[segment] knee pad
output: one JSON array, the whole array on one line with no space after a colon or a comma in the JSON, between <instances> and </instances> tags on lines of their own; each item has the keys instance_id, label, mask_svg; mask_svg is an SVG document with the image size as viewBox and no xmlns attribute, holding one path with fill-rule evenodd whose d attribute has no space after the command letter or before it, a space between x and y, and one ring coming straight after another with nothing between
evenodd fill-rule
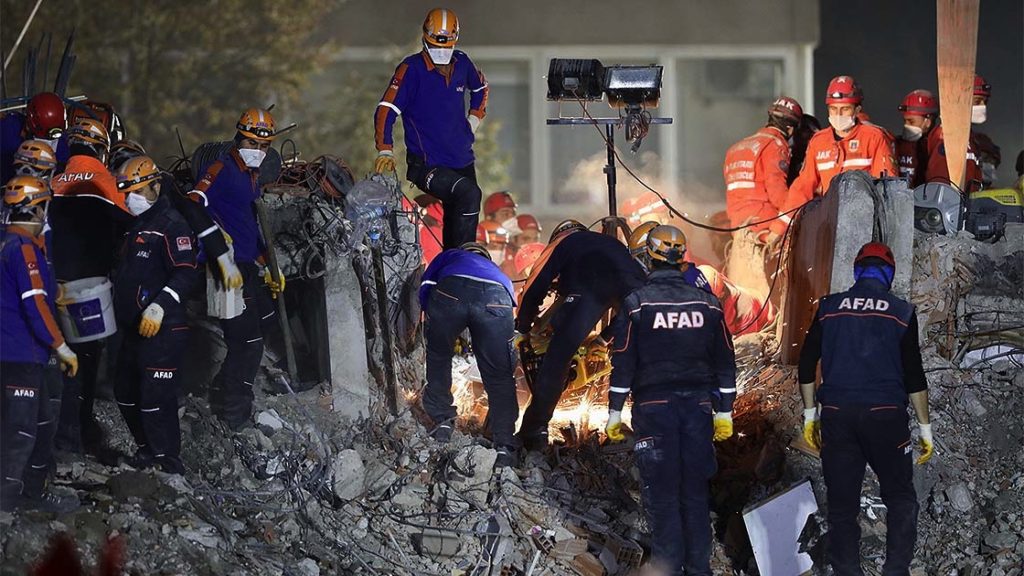
<instances>
[{"instance_id":1,"label":"knee pad","mask_svg":"<svg viewBox=\"0 0 1024 576\"><path fill-rule=\"evenodd\" d=\"M459 207L466 213L471 211L464 208L470 207L478 214L482 193L476 182L471 178L463 176L449 168L439 167L430 170L423 179L427 192L442 200L442 202Z\"/></svg>"}]
</instances>

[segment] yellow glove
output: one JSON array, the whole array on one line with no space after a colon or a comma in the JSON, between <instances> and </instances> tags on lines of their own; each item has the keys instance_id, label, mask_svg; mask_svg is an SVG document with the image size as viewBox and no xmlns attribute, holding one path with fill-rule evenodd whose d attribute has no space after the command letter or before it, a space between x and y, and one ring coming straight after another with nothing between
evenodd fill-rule
<instances>
[{"instance_id":1,"label":"yellow glove","mask_svg":"<svg viewBox=\"0 0 1024 576\"><path fill-rule=\"evenodd\" d=\"M66 295L66 291L65 287L63 283L57 283L57 293L55 303L57 306L62 308L67 306L72 301Z\"/></svg>"},{"instance_id":2,"label":"yellow glove","mask_svg":"<svg viewBox=\"0 0 1024 576\"><path fill-rule=\"evenodd\" d=\"M272 294L272 297L276 299L278 295L285 290L285 278L278 268L277 275L278 280L274 282L274 276L268 266L264 270L263 277Z\"/></svg>"},{"instance_id":3,"label":"yellow glove","mask_svg":"<svg viewBox=\"0 0 1024 576\"><path fill-rule=\"evenodd\" d=\"M396 172L396 169L393 152L390 150L380 150L374 164L374 172L378 174L392 173Z\"/></svg>"},{"instance_id":4,"label":"yellow glove","mask_svg":"<svg viewBox=\"0 0 1024 576\"><path fill-rule=\"evenodd\" d=\"M159 304L151 303L143 312L138 331L140 335L146 338L150 338L156 335L160 330L164 314L164 310Z\"/></svg>"},{"instance_id":5,"label":"yellow glove","mask_svg":"<svg viewBox=\"0 0 1024 576\"><path fill-rule=\"evenodd\" d=\"M229 249L227 252L217 257L216 262L221 274L221 279L224 284L225 290L229 290L241 288L243 284L243 278L233 258L233 251L231 248L233 241L232 237L225 231L221 228L221 232Z\"/></svg>"},{"instance_id":6,"label":"yellow glove","mask_svg":"<svg viewBox=\"0 0 1024 576\"><path fill-rule=\"evenodd\" d=\"M625 436L621 429L622 428L621 415L621 411L617 410L609 410L608 421L605 428L606 435L610 441L617 442L624 440Z\"/></svg>"},{"instance_id":7,"label":"yellow glove","mask_svg":"<svg viewBox=\"0 0 1024 576\"><path fill-rule=\"evenodd\" d=\"M803 436L806 443L812 448L819 451L821 447L820 428L820 420L818 419L817 408L804 409L804 419Z\"/></svg>"},{"instance_id":8,"label":"yellow glove","mask_svg":"<svg viewBox=\"0 0 1024 576\"><path fill-rule=\"evenodd\" d=\"M714 415L713 421L714 427L713 441L717 442L725 440L729 438L733 435L733 424L731 412L719 412Z\"/></svg>"},{"instance_id":9,"label":"yellow glove","mask_svg":"<svg viewBox=\"0 0 1024 576\"><path fill-rule=\"evenodd\" d=\"M64 342L56 350L60 363L62 371L66 373L69 377L73 377L77 374L78 368L78 361L77 354Z\"/></svg>"},{"instance_id":10,"label":"yellow glove","mask_svg":"<svg viewBox=\"0 0 1024 576\"><path fill-rule=\"evenodd\" d=\"M522 333L517 331L514 335L513 341L513 345L517 350L522 342L528 342L530 337L528 333Z\"/></svg>"},{"instance_id":11,"label":"yellow glove","mask_svg":"<svg viewBox=\"0 0 1024 576\"><path fill-rule=\"evenodd\" d=\"M920 434L919 445L921 450L921 454L916 461L917 465L922 465L929 461L933 454L934 449L931 429L931 425L928 423L919 423L919 428Z\"/></svg>"}]
</instances>

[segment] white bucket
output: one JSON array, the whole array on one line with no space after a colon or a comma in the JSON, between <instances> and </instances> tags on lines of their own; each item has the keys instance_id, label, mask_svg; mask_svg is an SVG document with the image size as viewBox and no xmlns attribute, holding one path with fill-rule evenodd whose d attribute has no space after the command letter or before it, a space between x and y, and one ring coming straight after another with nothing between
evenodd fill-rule
<instances>
[{"instance_id":1,"label":"white bucket","mask_svg":"<svg viewBox=\"0 0 1024 576\"><path fill-rule=\"evenodd\" d=\"M107 277L90 277L63 283L64 297L66 304L58 307L58 316L65 339L72 343L82 343L106 338L116 332L116 322L112 302L112 284Z\"/></svg>"},{"instance_id":2,"label":"white bucket","mask_svg":"<svg viewBox=\"0 0 1024 576\"><path fill-rule=\"evenodd\" d=\"M209 316L221 319L231 319L241 315L245 308L242 288L238 288L227 290L218 284L211 271L207 267L207 312Z\"/></svg>"}]
</instances>

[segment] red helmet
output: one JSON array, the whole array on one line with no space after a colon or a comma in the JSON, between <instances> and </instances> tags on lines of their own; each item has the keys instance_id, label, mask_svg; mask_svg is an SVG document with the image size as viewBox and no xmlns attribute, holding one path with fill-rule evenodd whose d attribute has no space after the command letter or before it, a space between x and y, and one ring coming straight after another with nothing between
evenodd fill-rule
<instances>
[{"instance_id":1,"label":"red helmet","mask_svg":"<svg viewBox=\"0 0 1024 576\"><path fill-rule=\"evenodd\" d=\"M531 230L542 231L542 228L539 222L533 215L527 214L517 215L517 222L518 226L521 231Z\"/></svg>"},{"instance_id":2,"label":"red helmet","mask_svg":"<svg viewBox=\"0 0 1024 576\"><path fill-rule=\"evenodd\" d=\"M537 242L524 245L517 250L514 260L514 267L517 274L523 274L535 264L546 247L543 243Z\"/></svg>"},{"instance_id":3,"label":"red helmet","mask_svg":"<svg viewBox=\"0 0 1024 576\"><path fill-rule=\"evenodd\" d=\"M56 94L49 92L43 92L32 97L26 107L26 121L25 125L29 135L35 138L52 140L60 137L67 128L67 111L61 98Z\"/></svg>"},{"instance_id":4,"label":"red helmet","mask_svg":"<svg viewBox=\"0 0 1024 576\"><path fill-rule=\"evenodd\" d=\"M938 101L930 91L919 89L913 91L906 95L898 109L902 112L904 116L915 116L934 117L939 113Z\"/></svg>"},{"instance_id":5,"label":"red helmet","mask_svg":"<svg viewBox=\"0 0 1024 576\"><path fill-rule=\"evenodd\" d=\"M798 124L802 120L803 114L802 107L795 99L783 96L776 99L768 108L768 114L778 118L794 125Z\"/></svg>"},{"instance_id":6,"label":"red helmet","mask_svg":"<svg viewBox=\"0 0 1024 576\"><path fill-rule=\"evenodd\" d=\"M485 245L493 243L507 244L509 241L509 236L508 231L497 222L489 221L482 221L477 228L477 242Z\"/></svg>"},{"instance_id":7,"label":"red helmet","mask_svg":"<svg viewBox=\"0 0 1024 576\"><path fill-rule=\"evenodd\" d=\"M825 100L826 104L839 104L844 103L857 104L861 104L863 99L861 88L851 76L837 76L830 81L827 88Z\"/></svg>"},{"instance_id":8,"label":"red helmet","mask_svg":"<svg viewBox=\"0 0 1024 576\"><path fill-rule=\"evenodd\" d=\"M975 75L973 94L975 96L982 96L986 98L990 97L991 93L991 87L981 75Z\"/></svg>"},{"instance_id":9,"label":"red helmet","mask_svg":"<svg viewBox=\"0 0 1024 576\"><path fill-rule=\"evenodd\" d=\"M487 197L484 203L484 215L490 215L494 214L499 210L503 208L517 209L517 205L511 195L506 191L500 191L492 194Z\"/></svg>"},{"instance_id":10,"label":"red helmet","mask_svg":"<svg viewBox=\"0 0 1024 576\"><path fill-rule=\"evenodd\" d=\"M872 258L876 258L881 260L885 263L895 268L895 259L891 250L886 244L879 242L869 242L860 249L854 260L855 265L859 264L868 259Z\"/></svg>"}]
</instances>

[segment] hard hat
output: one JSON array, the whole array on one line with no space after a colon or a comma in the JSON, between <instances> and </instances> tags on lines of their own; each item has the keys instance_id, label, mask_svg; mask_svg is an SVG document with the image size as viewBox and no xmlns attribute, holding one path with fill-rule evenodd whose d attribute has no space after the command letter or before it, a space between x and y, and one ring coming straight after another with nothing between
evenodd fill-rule
<instances>
[{"instance_id":1,"label":"hard hat","mask_svg":"<svg viewBox=\"0 0 1024 576\"><path fill-rule=\"evenodd\" d=\"M40 171L54 170L57 165L56 157L52 148L46 141L31 139L22 142L15 153L12 161L16 165L28 166Z\"/></svg>"},{"instance_id":2,"label":"hard hat","mask_svg":"<svg viewBox=\"0 0 1024 576\"><path fill-rule=\"evenodd\" d=\"M975 96L982 96L986 98L990 97L991 93L991 87L981 75L975 75L973 94Z\"/></svg>"},{"instance_id":3,"label":"hard hat","mask_svg":"<svg viewBox=\"0 0 1024 576\"><path fill-rule=\"evenodd\" d=\"M478 242L466 242L460 246L460 249L466 251L482 256L487 259L492 260L486 246Z\"/></svg>"},{"instance_id":4,"label":"hard hat","mask_svg":"<svg viewBox=\"0 0 1024 576\"><path fill-rule=\"evenodd\" d=\"M264 109L256 108L248 108L241 116L236 126L238 133L247 138L262 142L269 142L273 140L276 135L276 129L274 120L270 112Z\"/></svg>"},{"instance_id":5,"label":"hard hat","mask_svg":"<svg viewBox=\"0 0 1024 576\"><path fill-rule=\"evenodd\" d=\"M493 221L483 221L478 224L477 231L477 242L484 244L498 243L505 244L509 243L509 235L507 230L498 223Z\"/></svg>"},{"instance_id":6,"label":"hard hat","mask_svg":"<svg viewBox=\"0 0 1024 576\"><path fill-rule=\"evenodd\" d=\"M686 239L684 233L676 227L669 225L659 225L650 231L646 240L647 253L653 261L663 262L674 265L682 263L686 249Z\"/></svg>"},{"instance_id":7,"label":"hard hat","mask_svg":"<svg viewBox=\"0 0 1024 576\"><path fill-rule=\"evenodd\" d=\"M793 98L783 96L776 99L768 108L768 114L785 122L794 125L799 124L803 116L803 110L799 103Z\"/></svg>"},{"instance_id":8,"label":"hard hat","mask_svg":"<svg viewBox=\"0 0 1024 576\"><path fill-rule=\"evenodd\" d=\"M41 179L33 176L16 176L7 182L4 188L3 201L5 206L9 209L20 212L27 211L27 209L48 201L52 198L48 184Z\"/></svg>"},{"instance_id":9,"label":"hard hat","mask_svg":"<svg viewBox=\"0 0 1024 576\"><path fill-rule=\"evenodd\" d=\"M434 8L428 12L423 24L423 41L431 46L442 48L452 48L456 45L459 35L459 21L454 11L443 8Z\"/></svg>"},{"instance_id":10,"label":"hard hat","mask_svg":"<svg viewBox=\"0 0 1024 576\"><path fill-rule=\"evenodd\" d=\"M930 91L919 89L913 91L906 95L898 109L902 112L904 116L916 116L933 117L937 115L939 110L937 99Z\"/></svg>"},{"instance_id":11,"label":"hard hat","mask_svg":"<svg viewBox=\"0 0 1024 576\"><path fill-rule=\"evenodd\" d=\"M29 101L26 107L26 127L31 137L51 140L59 138L68 127L67 112L62 99L56 94L49 92L45 92L34 95Z\"/></svg>"},{"instance_id":12,"label":"hard hat","mask_svg":"<svg viewBox=\"0 0 1024 576\"><path fill-rule=\"evenodd\" d=\"M584 231L587 229L583 224L576 220L568 219L561 222L553 229L548 242L553 242L558 237L564 234L568 234L580 231Z\"/></svg>"},{"instance_id":13,"label":"hard hat","mask_svg":"<svg viewBox=\"0 0 1024 576\"><path fill-rule=\"evenodd\" d=\"M110 149L110 157L108 163L110 167L116 169L129 159L132 158L145 155L146 151L138 142L128 139L123 139L112 145Z\"/></svg>"},{"instance_id":14,"label":"hard hat","mask_svg":"<svg viewBox=\"0 0 1024 576\"><path fill-rule=\"evenodd\" d=\"M506 191L500 191L491 194L484 200L484 215L490 215L494 214L499 210L503 208L517 209L517 205L511 195Z\"/></svg>"},{"instance_id":15,"label":"hard hat","mask_svg":"<svg viewBox=\"0 0 1024 576\"><path fill-rule=\"evenodd\" d=\"M655 228L659 226L659 223L655 221L648 221L641 224L634 229L630 235L628 241L628 246L630 253L634 258L639 256L647 249L647 238L650 232Z\"/></svg>"},{"instance_id":16,"label":"hard hat","mask_svg":"<svg viewBox=\"0 0 1024 576\"><path fill-rule=\"evenodd\" d=\"M848 76L837 76L830 81L827 88L825 100L826 104L839 104L844 103L857 104L861 104L863 100L862 92L860 87L852 77Z\"/></svg>"},{"instance_id":17,"label":"hard hat","mask_svg":"<svg viewBox=\"0 0 1024 576\"><path fill-rule=\"evenodd\" d=\"M521 231L534 230L541 232L542 228L537 218L532 215L527 214L517 215L517 222L518 226Z\"/></svg>"},{"instance_id":18,"label":"hard hat","mask_svg":"<svg viewBox=\"0 0 1024 576\"><path fill-rule=\"evenodd\" d=\"M871 264L870 259L876 259L886 264L895 268L895 260L892 252L886 244L879 242L869 242L862 247L857 254L854 261L854 265Z\"/></svg>"},{"instance_id":19,"label":"hard hat","mask_svg":"<svg viewBox=\"0 0 1024 576\"><path fill-rule=\"evenodd\" d=\"M126 193L140 189L144 187L149 183L160 178L160 170L152 159L147 156L137 156L126 161L118 170L116 175L117 181L117 189L122 192Z\"/></svg>"},{"instance_id":20,"label":"hard hat","mask_svg":"<svg viewBox=\"0 0 1024 576\"><path fill-rule=\"evenodd\" d=\"M537 242L524 245L517 250L514 260L514 268L517 274L525 274L536 262L546 247L544 243Z\"/></svg>"},{"instance_id":21,"label":"hard hat","mask_svg":"<svg viewBox=\"0 0 1024 576\"><path fill-rule=\"evenodd\" d=\"M109 152L109 135L107 130L103 123L96 119L83 117L77 119L68 131L68 139L96 145L101 147L103 152Z\"/></svg>"}]
</instances>

